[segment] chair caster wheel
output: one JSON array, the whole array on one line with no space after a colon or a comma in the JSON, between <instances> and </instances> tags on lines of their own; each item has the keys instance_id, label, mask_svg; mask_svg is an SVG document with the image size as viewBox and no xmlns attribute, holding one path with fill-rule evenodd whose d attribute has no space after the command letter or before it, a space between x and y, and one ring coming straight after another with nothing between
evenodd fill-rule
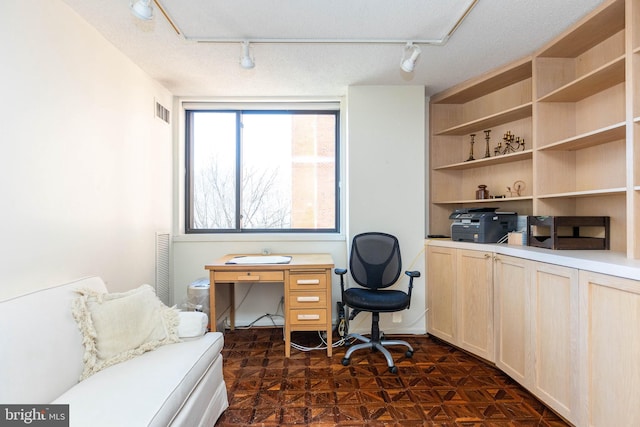
<instances>
[{"instance_id":1,"label":"chair caster wheel","mask_svg":"<svg viewBox=\"0 0 640 427\"><path fill-rule=\"evenodd\" d=\"M413 351L407 351L405 354L405 355L407 358L411 358L413 355Z\"/></svg>"},{"instance_id":2,"label":"chair caster wheel","mask_svg":"<svg viewBox=\"0 0 640 427\"><path fill-rule=\"evenodd\" d=\"M398 372L398 368L394 365L395 366L389 367L389 372L393 374L397 374Z\"/></svg>"},{"instance_id":3,"label":"chair caster wheel","mask_svg":"<svg viewBox=\"0 0 640 427\"><path fill-rule=\"evenodd\" d=\"M350 360L347 358L343 358L341 363L342 363L343 366L348 366L350 364Z\"/></svg>"}]
</instances>

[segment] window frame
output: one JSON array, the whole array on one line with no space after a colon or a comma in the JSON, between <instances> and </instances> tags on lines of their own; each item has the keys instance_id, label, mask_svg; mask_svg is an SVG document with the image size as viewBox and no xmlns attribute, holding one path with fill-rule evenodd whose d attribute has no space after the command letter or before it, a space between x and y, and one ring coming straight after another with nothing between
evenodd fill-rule
<instances>
[{"instance_id":1,"label":"window frame","mask_svg":"<svg viewBox=\"0 0 640 427\"><path fill-rule=\"evenodd\" d=\"M184 206L184 233L192 235L257 234L302 234L307 233L315 235L336 235L341 233L341 171L342 167L341 148L341 114L340 103L336 102L321 104L321 108L317 108L319 103L313 102L308 104L303 103L277 104L280 108L275 108L276 104L232 106L198 105L191 106L187 105L183 106L184 136ZM330 228L299 228L277 229L242 228L241 210L242 138L242 118L244 114L315 114L332 115L335 120L334 139L335 137L334 158L334 226ZM193 185L194 181L192 164L193 156L193 115L200 112L235 113L236 117L236 136L235 147L236 153L235 213L236 218L234 228L224 229L212 229L196 228L192 227L193 204Z\"/></svg>"}]
</instances>

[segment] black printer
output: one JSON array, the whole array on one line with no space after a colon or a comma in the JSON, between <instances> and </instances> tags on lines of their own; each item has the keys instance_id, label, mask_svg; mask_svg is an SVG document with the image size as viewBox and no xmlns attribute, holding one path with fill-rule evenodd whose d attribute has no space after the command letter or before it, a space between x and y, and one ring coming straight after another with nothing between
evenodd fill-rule
<instances>
[{"instance_id":1,"label":"black printer","mask_svg":"<svg viewBox=\"0 0 640 427\"><path fill-rule=\"evenodd\" d=\"M451 240L456 241L483 243L496 243L504 237L511 231L517 230L517 213L513 212L496 212L497 208L488 208L468 208L456 209L448 218L453 220L451 227Z\"/></svg>"}]
</instances>

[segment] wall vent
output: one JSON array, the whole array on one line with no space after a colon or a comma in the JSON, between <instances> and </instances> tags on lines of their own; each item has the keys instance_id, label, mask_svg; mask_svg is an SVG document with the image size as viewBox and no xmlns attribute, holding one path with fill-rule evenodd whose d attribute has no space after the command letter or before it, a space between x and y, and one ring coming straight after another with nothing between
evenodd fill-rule
<instances>
[{"instance_id":1,"label":"wall vent","mask_svg":"<svg viewBox=\"0 0 640 427\"><path fill-rule=\"evenodd\" d=\"M170 234L157 232L156 235L156 261L155 288L158 298L164 303L169 306L171 305L172 295L171 297L170 280Z\"/></svg>"},{"instance_id":2,"label":"wall vent","mask_svg":"<svg viewBox=\"0 0 640 427\"><path fill-rule=\"evenodd\" d=\"M155 115L162 120L168 124L170 123L170 111L165 107L158 102L156 100L155 105Z\"/></svg>"}]
</instances>

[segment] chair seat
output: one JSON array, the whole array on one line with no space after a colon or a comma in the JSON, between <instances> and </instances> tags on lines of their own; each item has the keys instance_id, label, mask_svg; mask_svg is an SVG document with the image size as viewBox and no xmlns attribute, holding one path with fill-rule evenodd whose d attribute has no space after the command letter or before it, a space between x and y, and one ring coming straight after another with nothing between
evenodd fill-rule
<instances>
[{"instance_id":1,"label":"chair seat","mask_svg":"<svg viewBox=\"0 0 640 427\"><path fill-rule=\"evenodd\" d=\"M344 291L344 302L352 308L372 312L393 312L403 310L409 306L410 298L407 293L397 290L374 290L359 288L350 288Z\"/></svg>"}]
</instances>

